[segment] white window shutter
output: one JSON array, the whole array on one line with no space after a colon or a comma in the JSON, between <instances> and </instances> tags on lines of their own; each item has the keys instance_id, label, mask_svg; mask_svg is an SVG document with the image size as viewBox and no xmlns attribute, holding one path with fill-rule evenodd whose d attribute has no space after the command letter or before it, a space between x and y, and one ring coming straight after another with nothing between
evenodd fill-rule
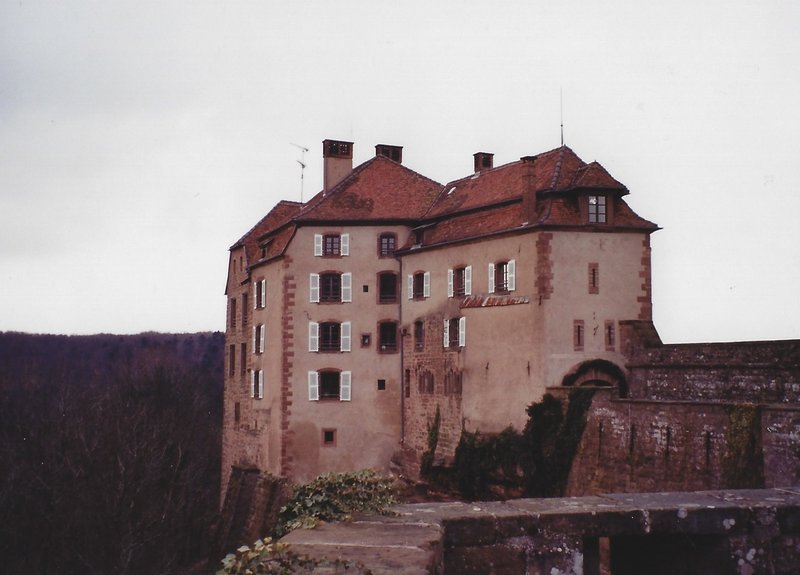
<instances>
[{"instance_id":1,"label":"white window shutter","mask_svg":"<svg viewBox=\"0 0 800 575\"><path fill-rule=\"evenodd\" d=\"M320 278L319 274L315 273L310 273L310 303L318 303L320 296Z\"/></svg>"},{"instance_id":2,"label":"white window shutter","mask_svg":"<svg viewBox=\"0 0 800 575\"><path fill-rule=\"evenodd\" d=\"M251 385L250 394L251 398L255 398L256 388L256 379L257 377L256 370L252 370L251 373Z\"/></svg>"},{"instance_id":3,"label":"white window shutter","mask_svg":"<svg viewBox=\"0 0 800 575\"><path fill-rule=\"evenodd\" d=\"M257 343L257 326L254 325L252 329L253 333L252 339L253 341L252 350L253 348L253 353L257 353L258 352Z\"/></svg>"},{"instance_id":4,"label":"white window shutter","mask_svg":"<svg viewBox=\"0 0 800 575\"><path fill-rule=\"evenodd\" d=\"M323 256L323 238L322 234L314 234L314 256Z\"/></svg>"},{"instance_id":5,"label":"white window shutter","mask_svg":"<svg viewBox=\"0 0 800 575\"><path fill-rule=\"evenodd\" d=\"M349 241L350 237L349 234L342 234L340 237L340 254L343 256L349 256Z\"/></svg>"},{"instance_id":6,"label":"white window shutter","mask_svg":"<svg viewBox=\"0 0 800 575\"><path fill-rule=\"evenodd\" d=\"M260 307L265 309L266 305L267 283L266 279L262 279L264 280L261 280L261 298Z\"/></svg>"},{"instance_id":7,"label":"white window shutter","mask_svg":"<svg viewBox=\"0 0 800 575\"><path fill-rule=\"evenodd\" d=\"M472 269L471 265L465 267L464 272L464 291L465 295L471 295L472 273Z\"/></svg>"},{"instance_id":8,"label":"white window shutter","mask_svg":"<svg viewBox=\"0 0 800 575\"><path fill-rule=\"evenodd\" d=\"M263 323L260 327L260 339L259 344L260 348L259 351L263 353L265 349L265 348L266 327Z\"/></svg>"},{"instance_id":9,"label":"white window shutter","mask_svg":"<svg viewBox=\"0 0 800 575\"><path fill-rule=\"evenodd\" d=\"M341 279L341 302L352 302L352 273L348 272L342 274Z\"/></svg>"},{"instance_id":10,"label":"white window shutter","mask_svg":"<svg viewBox=\"0 0 800 575\"><path fill-rule=\"evenodd\" d=\"M408 294L408 299L411 300L413 299L414 280L414 276L410 273L408 276L407 288Z\"/></svg>"},{"instance_id":11,"label":"white window shutter","mask_svg":"<svg viewBox=\"0 0 800 575\"><path fill-rule=\"evenodd\" d=\"M258 282L253 282L253 301L254 309L258 309L259 304L258 291Z\"/></svg>"},{"instance_id":12,"label":"white window shutter","mask_svg":"<svg viewBox=\"0 0 800 575\"><path fill-rule=\"evenodd\" d=\"M454 297L454 269L447 269L447 293L448 297Z\"/></svg>"},{"instance_id":13,"label":"white window shutter","mask_svg":"<svg viewBox=\"0 0 800 575\"><path fill-rule=\"evenodd\" d=\"M459 320L459 346L465 346L465 342L466 330L465 323L466 318L462 316Z\"/></svg>"},{"instance_id":14,"label":"white window shutter","mask_svg":"<svg viewBox=\"0 0 800 575\"><path fill-rule=\"evenodd\" d=\"M340 351L345 352L351 351L351 321L341 323L340 330Z\"/></svg>"},{"instance_id":15,"label":"white window shutter","mask_svg":"<svg viewBox=\"0 0 800 575\"><path fill-rule=\"evenodd\" d=\"M340 375L340 401L351 401L351 371L343 371Z\"/></svg>"},{"instance_id":16,"label":"white window shutter","mask_svg":"<svg viewBox=\"0 0 800 575\"><path fill-rule=\"evenodd\" d=\"M494 293L495 289L495 263L488 263L488 293Z\"/></svg>"},{"instance_id":17,"label":"white window shutter","mask_svg":"<svg viewBox=\"0 0 800 575\"><path fill-rule=\"evenodd\" d=\"M258 399L262 399L264 396L264 375L263 370L259 370L258 373Z\"/></svg>"},{"instance_id":18,"label":"white window shutter","mask_svg":"<svg viewBox=\"0 0 800 575\"><path fill-rule=\"evenodd\" d=\"M431 287L431 279L430 272L424 272L423 297L430 297Z\"/></svg>"},{"instance_id":19,"label":"white window shutter","mask_svg":"<svg viewBox=\"0 0 800 575\"><path fill-rule=\"evenodd\" d=\"M319 401L319 394L318 373L315 371L308 371L308 392L310 401Z\"/></svg>"},{"instance_id":20,"label":"white window shutter","mask_svg":"<svg viewBox=\"0 0 800 575\"><path fill-rule=\"evenodd\" d=\"M513 259L508 262L507 267L507 287L508 291L515 291L515 260Z\"/></svg>"},{"instance_id":21,"label":"white window shutter","mask_svg":"<svg viewBox=\"0 0 800 575\"><path fill-rule=\"evenodd\" d=\"M309 352L317 352L319 348L319 323L311 321L309 323Z\"/></svg>"},{"instance_id":22,"label":"white window shutter","mask_svg":"<svg viewBox=\"0 0 800 575\"><path fill-rule=\"evenodd\" d=\"M449 320L445 319L443 323L443 344L444 348L449 347Z\"/></svg>"}]
</instances>

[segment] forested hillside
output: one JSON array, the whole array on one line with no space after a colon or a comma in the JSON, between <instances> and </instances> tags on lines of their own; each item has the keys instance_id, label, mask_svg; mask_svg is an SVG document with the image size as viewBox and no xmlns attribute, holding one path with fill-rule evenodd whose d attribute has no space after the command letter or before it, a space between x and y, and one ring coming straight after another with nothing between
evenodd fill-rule
<instances>
[{"instance_id":1,"label":"forested hillside","mask_svg":"<svg viewBox=\"0 0 800 575\"><path fill-rule=\"evenodd\" d=\"M224 338L221 333L64 336L0 333L0 570L4 573L49 574L138 574L179 573L205 556L218 505Z\"/></svg>"}]
</instances>

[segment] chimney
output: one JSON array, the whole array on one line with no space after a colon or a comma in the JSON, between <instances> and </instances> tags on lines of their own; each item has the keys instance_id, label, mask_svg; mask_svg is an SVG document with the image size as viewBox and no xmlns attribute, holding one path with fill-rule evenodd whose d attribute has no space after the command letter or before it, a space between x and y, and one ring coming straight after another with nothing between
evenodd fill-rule
<instances>
[{"instance_id":1,"label":"chimney","mask_svg":"<svg viewBox=\"0 0 800 575\"><path fill-rule=\"evenodd\" d=\"M398 163L402 163L402 146L396 146L383 144L379 144L375 146L376 156L383 156L392 160Z\"/></svg>"},{"instance_id":2,"label":"chimney","mask_svg":"<svg viewBox=\"0 0 800 575\"><path fill-rule=\"evenodd\" d=\"M323 175L323 195L328 192L352 172L353 164L353 143L349 142L325 139L323 143L324 174Z\"/></svg>"},{"instance_id":3,"label":"chimney","mask_svg":"<svg viewBox=\"0 0 800 575\"><path fill-rule=\"evenodd\" d=\"M536 156L526 156L519 159L523 162L523 187L522 198L523 212L528 222L534 221L536 212L536 197L534 167Z\"/></svg>"},{"instance_id":4,"label":"chimney","mask_svg":"<svg viewBox=\"0 0 800 575\"><path fill-rule=\"evenodd\" d=\"M474 154L473 153L474 161L474 172L478 173L484 170L493 169L493 154L485 152L479 152Z\"/></svg>"}]
</instances>

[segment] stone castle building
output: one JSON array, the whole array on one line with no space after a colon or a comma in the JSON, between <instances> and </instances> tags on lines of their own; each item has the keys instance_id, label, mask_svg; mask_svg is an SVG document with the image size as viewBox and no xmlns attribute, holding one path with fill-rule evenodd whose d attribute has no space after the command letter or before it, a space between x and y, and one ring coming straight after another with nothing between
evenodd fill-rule
<instances>
[{"instance_id":1,"label":"stone castle building","mask_svg":"<svg viewBox=\"0 0 800 575\"><path fill-rule=\"evenodd\" d=\"M525 407L541 398L548 388L589 384L613 386L626 395L628 361L621 338L631 322L651 322L650 235L659 227L634 213L624 200L629 191L596 162L586 163L566 146L496 167L491 153L475 153L473 173L442 186L402 165L402 147L377 145L375 157L353 168L353 143L324 140L324 189L306 203L281 201L231 248L227 285L226 375L223 438L223 494L231 468L250 468L305 481L322 472L387 467L397 455L412 469L427 446L427 425L438 408L442 421L437 457L451 457L462 429L490 432L525 425Z\"/></svg>"}]
</instances>

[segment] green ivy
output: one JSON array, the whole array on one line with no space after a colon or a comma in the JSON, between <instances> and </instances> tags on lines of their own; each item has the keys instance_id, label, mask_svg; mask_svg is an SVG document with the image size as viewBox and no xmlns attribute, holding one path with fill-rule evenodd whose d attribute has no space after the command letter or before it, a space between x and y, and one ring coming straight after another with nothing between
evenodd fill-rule
<instances>
[{"instance_id":1,"label":"green ivy","mask_svg":"<svg viewBox=\"0 0 800 575\"><path fill-rule=\"evenodd\" d=\"M498 434L487 434L463 432L457 448L452 472L460 495L469 500L496 498L506 493L537 497L556 497L564 494L570 469L582 437L595 390L578 388L571 392L565 409L562 401L547 393L540 402L532 404L526 409L529 419L521 434L510 427Z\"/></svg>"},{"instance_id":2,"label":"green ivy","mask_svg":"<svg viewBox=\"0 0 800 575\"><path fill-rule=\"evenodd\" d=\"M338 473L328 473L321 475L309 483L296 487L290 501L281 508L273 535L278 538L297 528L312 528L322 521L335 521L348 519L353 512L383 512L397 500L393 479L382 476L371 470L364 470L354 472Z\"/></svg>"},{"instance_id":3,"label":"green ivy","mask_svg":"<svg viewBox=\"0 0 800 575\"><path fill-rule=\"evenodd\" d=\"M244 575L267 574L284 575L325 572L335 574L347 572L359 575L368 575L372 573L362 565L339 559L314 559L294 553L287 544L281 544L269 538L256 541L253 546L242 546L233 553L227 555L222 561L222 567L216 575Z\"/></svg>"},{"instance_id":4,"label":"green ivy","mask_svg":"<svg viewBox=\"0 0 800 575\"><path fill-rule=\"evenodd\" d=\"M422 477L426 477L430 475L433 468L433 462L438 444L441 422L441 415L439 406L437 403L435 414L433 420L427 422L428 439L427 444L427 450L422 454L420 462L420 473Z\"/></svg>"}]
</instances>

